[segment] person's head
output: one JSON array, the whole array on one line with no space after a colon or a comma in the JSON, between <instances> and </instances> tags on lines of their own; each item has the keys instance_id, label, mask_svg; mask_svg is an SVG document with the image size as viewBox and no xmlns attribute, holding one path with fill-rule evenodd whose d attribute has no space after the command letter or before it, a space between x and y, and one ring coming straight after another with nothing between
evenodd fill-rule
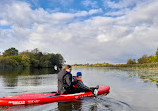
<instances>
[{"instance_id":1,"label":"person's head","mask_svg":"<svg viewBox=\"0 0 158 111\"><path fill-rule=\"evenodd\" d=\"M62 69L68 72L71 72L72 68L72 66L71 65L67 65Z\"/></svg>"},{"instance_id":2,"label":"person's head","mask_svg":"<svg viewBox=\"0 0 158 111\"><path fill-rule=\"evenodd\" d=\"M82 78L82 73L81 72L77 72L77 76L78 78Z\"/></svg>"}]
</instances>

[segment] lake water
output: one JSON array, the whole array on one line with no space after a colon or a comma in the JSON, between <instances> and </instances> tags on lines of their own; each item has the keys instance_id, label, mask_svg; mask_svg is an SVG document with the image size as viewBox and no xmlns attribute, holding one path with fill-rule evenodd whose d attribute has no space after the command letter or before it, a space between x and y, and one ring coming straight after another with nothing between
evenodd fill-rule
<instances>
[{"instance_id":1,"label":"lake water","mask_svg":"<svg viewBox=\"0 0 158 111\"><path fill-rule=\"evenodd\" d=\"M112 68L98 67L82 67L78 68L73 68L72 74L75 75L80 70L83 74L83 80L85 84L89 86L104 85L108 85L111 87L110 92L107 96L103 96L83 98L78 100L65 102L58 102L43 104L24 105L14 106L0 106L0 110L5 111L158 111L158 70L134 70L126 69L124 70ZM57 73L50 69L45 69L39 70L35 70L18 70L10 71L6 70L0 71L0 97L11 95L31 93L50 92L57 91Z\"/></svg>"}]
</instances>

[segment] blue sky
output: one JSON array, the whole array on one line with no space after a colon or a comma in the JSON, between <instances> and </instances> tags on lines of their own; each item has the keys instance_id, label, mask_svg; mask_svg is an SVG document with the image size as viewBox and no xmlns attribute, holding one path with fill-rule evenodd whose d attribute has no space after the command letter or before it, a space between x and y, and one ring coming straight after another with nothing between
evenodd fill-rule
<instances>
[{"instance_id":1,"label":"blue sky","mask_svg":"<svg viewBox=\"0 0 158 111\"><path fill-rule=\"evenodd\" d=\"M130 58L135 59L139 58L145 54L150 55L154 55L158 46L158 13L158 0L0 0L0 50L1 54L5 50L11 47L16 47L19 51L30 50L37 48L44 52L48 52L61 53L64 57L68 64L83 63L95 63L99 62L120 63L124 63Z\"/></svg>"},{"instance_id":2,"label":"blue sky","mask_svg":"<svg viewBox=\"0 0 158 111\"><path fill-rule=\"evenodd\" d=\"M35 9L41 7L45 9L45 10L48 9L60 9L61 12L70 12L72 10L76 10L76 11L78 10L83 11L88 10L92 8L105 7L101 4L103 3L102 1L98 2L98 0L92 0L94 1L88 0L22 0L25 1L31 4L32 8Z\"/></svg>"},{"instance_id":3,"label":"blue sky","mask_svg":"<svg viewBox=\"0 0 158 111\"><path fill-rule=\"evenodd\" d=\"M142 2L146 0L20 0L26 2L30 4L32 9L34 9L43 8L43 9L48 11L50 10L54 10L67 13L72 12L72 13L78 11L87 11L93 9L102 9L104 13L101 14L103 15L107 12L112 12L119 11L121 9L129 9L127 8L131 9L135 7L138 2Z\"/></svg>"}]
</instances>

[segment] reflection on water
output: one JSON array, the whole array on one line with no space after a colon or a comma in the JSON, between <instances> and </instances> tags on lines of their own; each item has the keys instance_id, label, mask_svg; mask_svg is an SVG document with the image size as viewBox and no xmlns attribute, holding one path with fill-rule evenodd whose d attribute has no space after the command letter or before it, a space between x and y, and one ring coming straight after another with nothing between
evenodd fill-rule
<instances>
[{"instance_id":1,"label":"reflection on water","mask_svg":"<svg viewBox=\"0 0 158 111\"><path fill-rule=\"evenodd\" d=\"M63 102L58 102L43 104L26 105L16 106L0 106L0 110L9 111L157 111L158 107L157 105L158 103L158 70L123 70L111 68L97 67L81 67L79 68L73 68L72 74L76 76L76 72L81 71L83 74L83 81L86 85L90 86L103 85L108 85L111 87L110 92L107 96L98 96L96 99L95 97L85 98L78 100ZM6 70L0 71L0 97L11 95L29 93L50 92L57 91L57 72L51 69L27 69L23 70Z\"/></svg>"},{"instance_id":2,"label":"reflection on water","mask_svg":"<svg viewBox=\"0 0 158 111\"><path fill-rule=\"evenodd\" d=\"M118 101L114 99L102 96L98 96L100 97L85 98L78 100L67 102L60 102L58 103L58 107L57 111L134 111L134 110L129 104L119 101Z\"/></svg>"},{"instance_id":3,"label":"reflection on water","mask_svg":"<svg viewBox=\"0 0 158 111\"><path fill-rule=\"evenodd\" d=\"M126 103L116 100L112 98L101 96L99 97L85 98L77 100L64 102L41 104L26 105L14 106L6 106L0 107L0 110L5 111L27 111L31 110L36 111L136 111L131 106Z\"/></svg>"},{"instance_id":4,"label":"reflection on water","mask_svg":"<svg viewBox=\"0 0 158 111\"><path fill-rule=\"evenodd\" d=\"M80 110L82 107L82 100L80 99L78 100L71 101L65 102L58 102L58 109L56 110L61 111L67 111Z\"/></svg>"},{"instance_id":5,"label":"reflection on water","mask_svg":"<svg viewBox=\"0 0 158 111\"><path fill-rule=\"evenodd\" d=\"M103 72L106 73L114 74L114 72L117 76L117 73L123 73L128 74L129 78L130 77L138 76L144 83L150 82L148 81L156 83L157 87L158 85L158 70L148 70L144 69L146 70L140 69L142 70L125 69L120 69L110 68L96 67L98 68L94 67L80 67L76 69L82 71L83 71L84 74L86 75L86 74L94 71L95 73L95 77L96 75L96 74L103 73Z\"/></svg>"},{"instance_id":6,"label":"reflection on water","mask_svg":"<svg viewBox=\"0 0 158 111\"><path fill-rule=\"evenodd\" d=\"M102 97L87 98L89 99L85 98L77 100L64 102L41 104L24 105L16 106L4 106L0 107L0 110L3 111L28 111L32 109L34 110L32 111L134 111L134 109L132 109L132 107L125 103L123 103L120 101L114 100L114 99L101 96Z\"/></svg>"},{"instance_id":7,"label":"reflection on water","mask_svg":"<svg viewBox=\"0 0 158 111\"><path fill-rule=\"evenodd\" d=\"M17 86L18 81L18 77L21 76L27 76L34 75L49 74L53 74L57 73L55 70L47 68L43 68L45 69L32 69L18 70L20 69L14 70L0 70L0 77L4 78L3 79L3 82L5 87L13 87ZM35 85L35 86L40 84L41 83L37 80L41 79L38 77L37 76L35 80L34 78L33 85ZM25 78L25 82L27 83L27 78ZM30 79L29 77L28 79Z\"/></svg>"},{"instance_id":8,"label":"reflection on water","mask_svg":"<svg viewBox=\"0 0 158 111\"><path fill-rule=\"evenodd\" d=\"M0 90L1 90L0 94L1 96L10 95L25 93L43 92L47 91L48 92L52 92L57 90L57 76L56 71L52 69L47 69L48 68L44 69L34 69L16 70L1 70L0 73Z\"/></svg>"}]
</instances>

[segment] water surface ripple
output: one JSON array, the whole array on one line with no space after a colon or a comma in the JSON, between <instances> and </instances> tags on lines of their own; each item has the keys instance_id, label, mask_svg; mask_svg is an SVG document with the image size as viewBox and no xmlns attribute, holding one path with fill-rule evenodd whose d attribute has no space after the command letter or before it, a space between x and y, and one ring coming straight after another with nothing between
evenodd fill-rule
<instances>
[{"instance_id":1,"label":"water surface ripple","mask_svg":"<svg viewBox=\"0 0 158 111\"><path fill-rule=\"evenodd\" d=\"M86 85L90 86L103 85L109 85L111 89L110 88L110 93L106 96L91 97L83 98L78 100L63 102L58 102L42 104L25 105L13 106L0 106L0 111L157 111L158 107L158 70L142 70L120 69L100 67L77 67L73 69L72 74L76 76L76 72L81 71L83 74L83 81ZM11 95L22 94L32 93L49 92L57 91L57 72L55 72L51 69L38 69L32 70L34 69L28 70L12 70L11 71L7 70L4 71L0 70L0 97Z\"/></svg>"}]
</instances>

